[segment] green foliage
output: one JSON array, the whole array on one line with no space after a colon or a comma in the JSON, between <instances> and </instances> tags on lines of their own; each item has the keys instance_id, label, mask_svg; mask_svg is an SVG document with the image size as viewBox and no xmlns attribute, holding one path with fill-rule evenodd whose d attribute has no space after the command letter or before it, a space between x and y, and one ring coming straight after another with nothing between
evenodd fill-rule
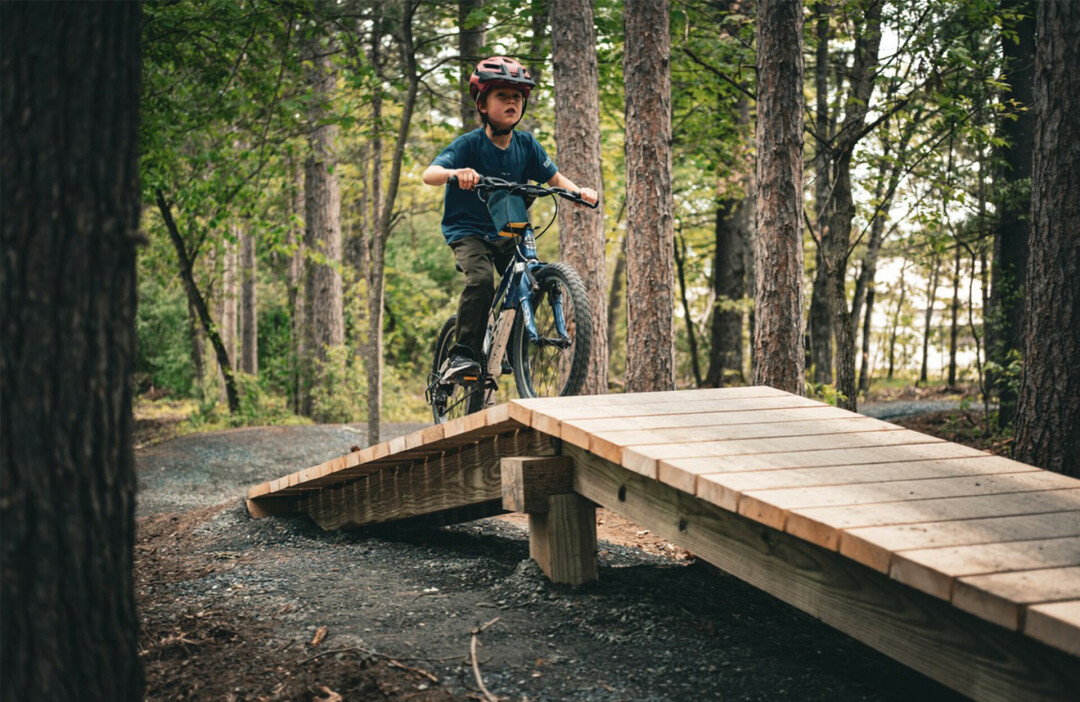
<instances>
[{"instance_id":1,"label":"green foliage","mask_svg":"<svg viewBox=\"0 0 1080 702\"><path fill-rule=\"evenodd\" d=\"M137 343L137 355L136 372L143 381L139 383L141 391L156 388L178 397L187 397L192 393L195 383L195 370L191 355L190 327L185 295L178 285L164 286L152 278L144 278L139 284L139 302L136 321Z\"/></svg>"}]
</instances>

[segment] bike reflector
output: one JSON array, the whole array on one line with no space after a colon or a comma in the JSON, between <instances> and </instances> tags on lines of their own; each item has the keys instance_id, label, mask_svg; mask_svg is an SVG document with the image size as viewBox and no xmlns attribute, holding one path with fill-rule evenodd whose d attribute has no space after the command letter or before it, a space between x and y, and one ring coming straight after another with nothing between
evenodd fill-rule
<instances>
[{"instance_id":1,"label":"bike reflector","mask_svg":"<svg viewBox=\"0 0 1080 702\"><path fill-rule=\"evenodd\" d=\"M487 200L487 207L490 214L500 236L507 237L519 236L525 233L530 227L525 200L521 196L504 191L494 191Z\"/></svg>"}]
</instances>

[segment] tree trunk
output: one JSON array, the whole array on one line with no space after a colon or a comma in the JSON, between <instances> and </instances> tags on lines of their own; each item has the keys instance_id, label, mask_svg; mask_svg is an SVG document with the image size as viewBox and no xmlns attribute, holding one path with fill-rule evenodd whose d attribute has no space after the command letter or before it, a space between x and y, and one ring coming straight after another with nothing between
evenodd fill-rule
<instances>
[{"instance_id":1,"label":"tree trunk","mask_svg":"<svg viewBox=\"0 0 1080 702\"><path fill-rule=\"evenodd\" d=\"M0 698L7 700L142 700L143 680L138 654L139 627L133 582L136 470L132 447L132 374L135 368L136 251L140 197L137 130L140 86L140 5L133 3L0 4L0 212L0 337L0 480L3 486L0 514L2 569L0 609L4 635L0 639Z\"/></svg>"},{"instance_id":2,"label":"tree trunk","mask_svg":"<svg viewBox=\"0 0 1080 702\"><path fill-rule=\"evenodd\" d=\"M1029 248L1032 163L1035 133L1034 86L1036 45L1035 0L1006 0L1003 4L1011 7L1024 15L1015 28L1015 33L1002 34L1002 45L1008 86L1002 90L1001 104L1019 103L1020 109L1010 107L999 123L999 132L1009 145L998 148L996 156L1002 167L996 178L996 208L999 215L994 237L990 308L987 317L989 359L1004 369L1023 349L1025 278ZM998 373L990 380L996 387L999 403L998 426L1002 429L1014 420L1016 411L1016 390L1007 375Z\"/></svg>"},{"instance_id":3,"label":"tree trunk","mask_svg":"<svg viewBox=\"0 0 1080 702\"><path fill-rule=\"evenodd\" d=\"M342 389L328 386L329 378L334 377L340 382L342 373L328 367L330 349L344 344L343 291L340 269L342 250L340 194L336 171L335 141L338 129L335 124L326 124L329 102L332 98L335 80L328 56L320 54L318 43L314 41L309 45L314 55L307 79L312 88L312 101L309 111L309 152L305 166L305 248L307 252L305 278L305 376L311 380L304 382L303 413L318 420L325 418L315 405L313 390L318 386L325 395Z\"/></svg>"},{"instance_id":4,"label":"tree trunk","mask_svg":"<svg viewBox=\"0 0 1080 702\"><path fill-rule=\"evenodd\" d=\"M370 444L378 442L381 413L382 387L382 360L384 295L382 283L384 261L379 243L383 201L382 176L383 145L382 134L382 95L377 91L372 97L372 118L370 194L370 217L373 227L367 242L365 275L367 282L368 297L367 301L368 337L363 349L368 392L367 399L367 429ZM382 31L381 4L379 2L370 42L369 58L381 85L383 77L383 58L381 54Z\"/></svg>"},{"instance_id":5,"label":"tree trunk","mask_svg":"<svg viewBox=\"0 0 1080 702\"><path fill-rule=\"evenodd\" d=\"M851 228L855 213L851 181L851 164L854 150L862 134L873 91L881 37L881 17L884 0L873 0L865 9L865 13L858 26L844 120L836 137L832 167L834 179L827 240L824 249L826 271L829 277L830 301L835 347L835 381L839 407L853 411L857 409L857 384L855 372L855 322L849 317L846 284Z\"/></svg>"},{"instance_id":6,"label":"tree trunk","mask_svg":"<svg viewBox=\"0 0 1080 702\"><path fill-rule=\"evenodd\" d=\"M239 367L238 360L238 318L239 278L238 274L239 262L238 241L241 235L240 227L234 224L229 227L234 240L225 239L224 246L222 289L218 317L220 321L222 338L228 357L231 371L235 373Z\"/></svg>"},{"instance_id":7,"label":"tree trunk","mask_svg":"<svg viewBox=\"0 0 1080 702\"><path fill-rule=\"evenodd\" d=\"M951 307L950 336L948 378L948 388L955 388L957 384L957 363L956 359L957 353L959 326L961 251L961 246L956 244L954 272L952 281L954 292Z\"/></svg>"},{"instance_id":8,"label":"tree trunk","mask_svg":"<svg viewBox=\"0 0 1080 702\"><path fill-rule=\"evenodd\" d=\"M619 242L607 306L607 346L609 351L615 347L618 324L619 311L623 309L623 293L626 271L626 240L625 235Z\"/></svg>"},{"instance_id":9,"label":"tree trunk","mask_svg":"<svg viewBox=\"0 0 1080 702\"><path fill-rule=\"evenodd\" d=\"M829 281L822 249L819 245L816 249L816 267L812 285L807 328L809 348L809 362L811 366L813 383L818 384L831 384L833 380L833 348L832 344L833 322L830 306ZM825 234L826 242L829 235Z\"/></svg>"},{"instance_id":10,"label":"tree trunk","mask_svg":"<svg viewBox=\"0 0 1080 702\"><path fill-rule=\"evenodd\" d=\"M304 356L304 295L303 278L304 270L303 225L295 223L304 215L304 186L301 170L294 161L290 163L291 179L291 186L287 194L291 216L287 234L287 250L289 257L286 270L286 284L289 315L290 369L290 405L294 413L301 413L302 381L301 360Z\"/></svg>"},{"instance_id":11,"label":"tree trunk","mask_svg":"<svg viewBox=\"0 0 1080 702\"><path fill-rule=\"evenodd\" d=\"M459 92L461 96L460 111L463 132L470 131L481 125L478 112L470 94L469 85L470 78L477 63L484 58L480 53L485 41L485 31L483 22L471 22L468 18L473 12L483 9L484 0L458 0L458 22L459 32L458 47L461 58Z\"/></svg>"},{"instance_id":12,"label":"tree trunk","mask_svg":"<svg viewBox=\"0 0 1080 702\"><path fill-rule=\"evenodd\" d=\"M240 252L240 263L241 293L240 306L241 360L241 371L255 377L258 373L257 335L258 327L256 289L257 275L255 238L248 229L241 235Z\"/></svg>"},{"instance_id":13,"label":"tree trunk","mask_svg":"<svg viewBox=\"0 0 1080 702\"><path fill-rule=\"evenodd\" d=\"M757 10L757 174L755 267L754 382L802 395L804 388L804 358L802 343L803 210L802 206L803 82L802 37L802 5L784 0L760 0Z\"/></svg>"},{"instance_id":14,"label":"tree trunk","mask_svg":"<svg viewBox=\"0 0 1080 702\"><path fill-rule=\"evenodd\" d=\"M934 253L932 260L932 268L927 290L927 299L925 311L921 369L919 379L920 383L928 383L928 363L929 343L932 327L932 317L935 304L940 273L940 254Z\"/></svg>"},{"instance_id":15,"label":"tree trunk","mask_svg":"<svg viewBox=\"0 0 1080 702\"><path fill-rule=\"evenodd\" d=\"M405 71L406 89L399 126L391 162L391 171L376 224L377 228L371 246L371 277L369 283L369 317L371 332L371 346L368 367L368 438L371 444L379 443L380 437L379 423L381 415L383 347L384 284L385 250L390 232L394 206L400 182L403 159L419 88L419 81L412 31L413 15L417 6L413 0L406 0L402 7L400 52Z\"/></svg>"},{"instance_id":16,"label":"tree trunk","mask_svg":"<svg viewBox=\"0 0 1080 702\"><path fill-rule=\"evenodd\" d=\"M899 292L896 310L892 322L889 341L888 364L888 370L887 377L890 381L894 377L895 363L895 349L899 328L899 323L902 311L906 293L905 282L905 275L907 268L907 263L906 259L902 265L899 281Z\"/></svg>"},{"instance_id":17,"label":"tree trunk","mask_svg":"<svg viewBox=\"0 0 1080 702\"><path fill-rule=\"evenodd\" d=\"M1080 478L1080 343L1080 181L1077 177L1077 165L1080 160L1080 35L1080 4L1067 2L1041 2L1037 9L1038 41L1035 75L1036 126L1032 186L1031 240L1026 279L1024 373L1019 393L1015 456L1020 461Z\"/></svg>"},{"instance_id":18,"label":"tree trunk","mask_svg":"<svg viewBox=\"0 0 1080 702\"><path fill-rule=\"evenodd\" d=\"M201 387L204 377L203 339L198 314L189 299L187 303L188 317L188 326L190 345L190 351L194 370L196 387Z\"/></svg>"},{"instance_id":19,"label":"tree trunk","mask_svg":"<svg viewBox=\"0 0 1080 702\"><path fill-rule=\"evenodd\" d=\"M875 289L871 286L867 292L865 303L865 315L862 334L861 363L858 388L865 399L868 395L870 380L870 350L872 311L875 294Z\"/></svg>"},{"instance_id":20,"label":"tree trunk","mask_svg":"<svg viewBox=\"0 0 1080 702\"><path fill-rule=\"evenodd\" d=\"M704 385L708 387L721 387L727 384L729 376L742 381L743 353L743 316L742 301L745 296L745 271L744 262L745 238L744 214L747 209L747 201L725 200L720 203L717 209L715 229L715 255L713 289L715 297L710 328L710 358Z\"/></svg>"},{"instance_id":21,"label":"tree trunk","mask_svg":"<svg viewBox=\"0 0 1080 702\"><path fill-rule=\"evenodd\" d=\"M691 364L695 387L701 388L703 383L698 355L696 334L688 298L684 264L686 249L685 241L680 233L675 242L674 257L679 286L680 298L687 335L688 351L691 358Z\"/></svg>"},{"instance_id":22,"label":"tree trunk","mask_svg":"<svg viewBox=\"0 0 1080 702\"><path fill-rule=\"evenodd\" d=\"M206 301L199 291L195 283L191 260L188 255L184 241L172 216L170 208L162 192L156 190L156 202L178 256L181 276L189 304L197 311L202 327L215 351L215 356L219 368L223 371L225 392L230 414L239 412L239 399L232 370L233 365L217 327L212 321Z\"/></svg>"},{"instance_id":23,"label":"tree trunk","mask_svg":"<svg viewBox=\"0 0 1080 702\"><path fill-rule=\"evenodd\" d=\"M671 103L669 5L667 1L627 0L624 15L625 33L624 78L626 98L626 125L625 148L627 215L627 351L626 390L632 392L674 389L674 339L673 316L674 299L671 126Z\"/></svg>"},{"instance_id":24,"label":"tree trunk","mask_svg":"<svg viewBox=\"0 0 1080 702\"><path fill-rule=\"evenodd\" d=\"M823 259L823 246L829 234L823 227L829 220L831 189L831 158L826 141L831 138L828 99L829 45L829 5L823 2L816 5L815 94L816 100L815 127L818 137L815 143L814 184L817 230L821 241L816 248L816 265L811 294L808 322L809 365L812 370L812 379L815 384L829 384L833 382L832 326L826 270Z\"/></svg>"},{"instance_id":25,"label":"tree trunk","mask_svg":"<svg viewBox=\"0 0 1080 702\"><path fill-rule=\"evenodd\" d=\"M599 107L599 84L592 4L589 0L551 0L551 32L555 105L555 127L558 158L562 172L581 187L590 187L602 192ZM602 206L596 210L573 206L561 207L559 212L560 258L578 272L585 284L591 308L593 333L589 367L581 394L601 394L607 392L608 349L604 221Z\"/></svg>"}]
</instances>

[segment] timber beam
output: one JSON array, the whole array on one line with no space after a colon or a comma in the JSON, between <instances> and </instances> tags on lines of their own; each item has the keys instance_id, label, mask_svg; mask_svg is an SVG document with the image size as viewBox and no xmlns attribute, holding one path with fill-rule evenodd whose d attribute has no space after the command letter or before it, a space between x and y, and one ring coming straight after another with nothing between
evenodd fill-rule
<instances>
[{"instance_id":1,"label":"timber beam","mask_svg":"<svg viewBox=\"0 0 1080 702\"><path fill-rule=\"evenodd\" d=\"M980 701L1071 700L1080 688L1080 669L1074 657L956 608L948 602L923 593L848 558L719 507L565 443L561 449L573 462L573 488L576 493L621 515L692 552L721 569L806 612L837 629L957 691Z\"/></svg>"},{"instance_id":2,"label":"timber beam","mask_svg":"<svg viewBox=\"0 0 1080 702\"><path fill-rule=\"evenodd\" d=\"M573 460L564 456L546 457L505 457L501 462L503 509L528 514L530 555L552 582L576 586L596 580L598 575L595 504L573 492Z\"/></svg>"}]
</instances>

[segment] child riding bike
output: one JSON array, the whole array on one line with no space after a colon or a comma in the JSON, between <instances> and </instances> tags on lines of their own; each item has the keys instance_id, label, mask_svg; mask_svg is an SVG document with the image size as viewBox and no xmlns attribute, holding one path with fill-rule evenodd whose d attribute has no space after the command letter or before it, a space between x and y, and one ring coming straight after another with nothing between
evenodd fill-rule
<instances>
[{"instance_id":1,"label":"child riding bike","mask_svg":"<svg viewBox=\"0 0 1080 702\"><path fill-rule=\"evenodd\" d=\"M446 185L449 178L456 177L458 188L447 187L442 224L443 235L453 250L458 267L465 275L466 283L459 300L456 325L456 343L440 372L443 380L479 370L489 310L495 294L494 270L503 271L514 255L514 239L500 236L485 204L472 191L483 174L514 182L536 181L558 188L579 192L582 200L595 205L598 193L589 188L580 188L558 170L544 149L530 133L514 131L525 112L531 91L536 85L526 68L512 58L497 56L480 61L470 79L470 92L484 126L457 138L441 152L423 174L423 183L433 186Z\"/></svg>"}]
</instances>

